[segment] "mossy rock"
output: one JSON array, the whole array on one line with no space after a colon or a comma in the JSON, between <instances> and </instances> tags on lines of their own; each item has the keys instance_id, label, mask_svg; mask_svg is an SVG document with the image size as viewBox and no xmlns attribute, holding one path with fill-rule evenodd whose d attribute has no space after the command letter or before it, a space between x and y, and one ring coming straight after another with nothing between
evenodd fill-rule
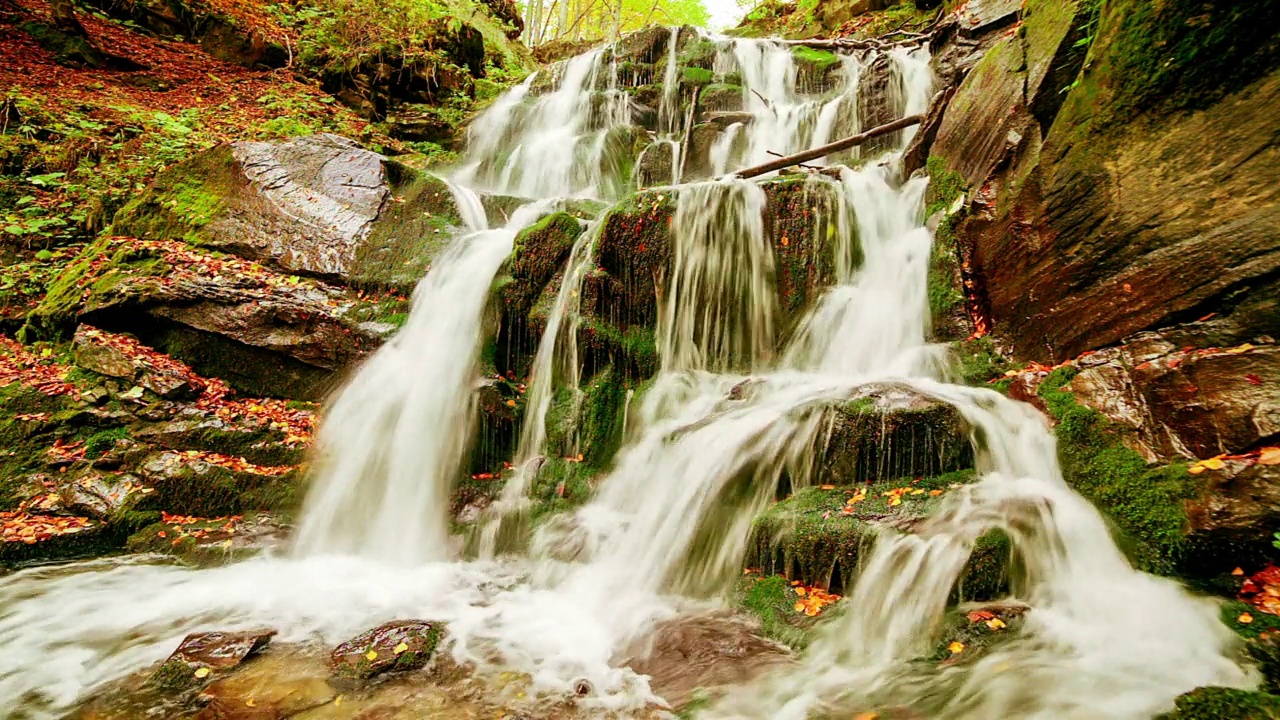
<instances>
[{"instance_id":1,"label":"mossy rock","mask_svg":"<svg viewBox=\"0 0 1280 720\"><path fill-rule=\"evenodd\" d=\"M860 387L855 398L828 408L828 420L816 460L813 484L845 485L903 477L917 477L939 475L973 467L973 452L968 425L955 407L931 399L906 386L878 383Z\"/></svg>"},{"instance_id":2,"label":"mossy rock","mask_svg":"<svg viewBox=\"0 0 1280 720\"><path fill-rule=\"evenodd\" d=\"M152 455L141 463L138 473L154 491L137 504L138 511L160 510L188 516L213 517L241 514L254 510L291 510L299 499L298 488L301 478L301 469L293 469L282 475L262 475L249 471L232 470L185 454L166 451Z\"/></svg>"},{"instance_id":3,"label":"mossy rock","mask_svg":"<svg viewBox=\"0 0 1280 720\"><path fill-rule=\"evenodd\" d=\"M744 88L739 85L716 83L707 86L703 89L700 99L700 107L705 111L738 112L743 110L745 105Z\"/></svg>"},{"instance_id":4,"label":"mossy rock","mask_svg":"<svg viewBox=\"0 0 1280 720\"><path fill-rule=\"evenodd\" d=\"M444 625L440 623L414 620L400 620L390 622L368 631L340 645L331 652L330 659L334 679L343 682L364 681L382 673L414 670L425 666L434 654L445 633Z\"/></svg>"},{"instance_id":5,"label":"mossy rock","mask_svg":"<svg viewBox=\"0 0 1280 720\"><path fill-rule=\"evenodd\" d=\"M524 316L528 314L553 277L562 269L572 247L584 228L579 220L567 212L556 212L544 217L518 234L508 266L511 280L503 284L501 290L504 312L516 316Z\"/></svg>"},{"instance_id":6,"label":"mossy rock","mask_svg":"<svg viewBox=\"0 0 1280 720\"><path fill-rule=\"evenodd\" d=\"M796 601L801 599L788 579L780 575L761 576L755 573L749 573L742 576L735 585L733 595L734 605L756 617L765 636L795 649L804 649L817 634L818 628L837 613L836 608L825 608L819 616L810 616L795 610Z\"/></svg>"},{"instance_id":7,"label":"mossy rock","mask_svg":"<svg viewBox=\"0 0 1280 720\"><path fill-rule=\"evenodd\" d=\"M547 415L547 446L562 456L582 456L582 462L591 468L608 469L622 444L628 394L634 391L636 383L611 367L605 367L584 383L576 400L567 387L557 393Z\"/></svg>"},{"instance_id":8,"label":"mossy rock","mask_svg":"<svg viewBox=\"0 0 1280 720\"><path fill-rule=\"evenodd\" d=\"M267 513L251 512L241 517L191 518L157 522L130 534L125 544L128 552L170 555L194 566L209 567L232 563L257 555L265 549L282 544L287 528L279 517Z\"/></svg>"},{"instance_id":9,"label":"mossy rock","mask_svg":"<svg viewBox=\"0 0 1280 720\"><path fill-rule=\"evenodd\" d=\"M1122 547L1143 568L1158 572L1171 573L1187 552L1187 534L1190 528L1185 503L1199 494L1199 483L1183 464L1151 467L1136 451L1124 445L1122 435L1101 414L1080 404L1066 386L1079 370L1073 366L1053 370L1036 391L1056 421L1059 459L1065 480L1113 521Z\"/></svg>"},{"instance_id":10,"label":"mossy rock","mask_svg":"<svg viewBox=\"0 0 1280 720\"><path fill-rule=\"evenodd\" d=\"M797 71L797 86L808 92L824 92L833 88L834 84L833 69L840 67L840 57L834 52L802 46L793 47L792 53Z\"/></svg>"},{"instance_id":11,"label":"mossy rock","mask_svg":"<svg viewBox=\"0 0 1280 720\"><path fill-rule=\"evenodd\" d=\"M1267 693L1220 687L1202 687L1178 697L1175 702L1175 711L1158 716L1158 720L1280 720L1280 697Z\"/></svg>"},{"instance_id":12,"label":"mossy rock","mask_svg":"<svg viewBox=\"0 0 1280 720\"><path fill-rule=\"evenodd\" d=\"M907 530L937 506L940 497L956 486L971 482L976 475L970 470L941 476L876 483L858 489L809 487L770 507L754 524L746 564L766 574L780 574L807 585L823 587L838 594L853 586L857 574L859 557L868 550L882 526ZM1007 587L1004 575L1010 550L1007 538L998 532L987 533L975 543L968 567L957 589L965 599L988 599Z\"/></svg>"},{"instance_id":13,"label":"mossy rock","mask_svg":"<svg viewBox=\"0 0 1280 720\"><path fill-rule=\"evenodd\" d=\"M363 149L348 139L324 133L276 143L241 142L217 146L158 174L148 188L116 214L111 232L149 239L176 240L232 253L287 273L326 277L364 286L409 289L423 276L431 261L460 228L461 219L448 187L439 179Z\"/></svg>"}]
</instances>

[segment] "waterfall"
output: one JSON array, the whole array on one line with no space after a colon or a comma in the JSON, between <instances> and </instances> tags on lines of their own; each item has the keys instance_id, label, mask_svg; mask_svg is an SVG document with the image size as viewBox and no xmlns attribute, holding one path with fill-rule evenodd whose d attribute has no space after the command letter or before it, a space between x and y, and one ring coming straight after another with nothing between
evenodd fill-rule
<instances>
[{"instance_id":1,"label":"waterfall","mask_svg":"<svg viewBox=\"0 0 1280 720\"><path fill-rule=\"evenodd\" d=\"M447 494L459 475L472 421L487 302L517 234L562 198L612 198L620 188L609 161L613 139L634 120L613 53L600 48L527 80L497 100L470 128L468 153L450 184L467 227L436 260L415 291L410 319L396 337L366 361L331 404L319 438L319 465L301 516L293 552L200 570L131 557L26 569L0 579L0 704L34 718L66 717L96 690L161 661L188 631L277 628L276 643L333 644L391 618L419 617L447 622L452 658L506 688L513 677L528 678L530 698L558 705L586 684L583 712L625 717L660 704L645 678L617 661L661 621L718 606L740 572L753 521L773 500L784 475L795 489L808 485L830 405L849 401L869 382L890 382L955 407L973 429L978 482L950 492L909 532L879 527L843 606L793 666L727 692L697 717L806 720L902 706L921 717L952 719L1101 717L1138 720L1168 709L1177 694L1200 685L1250 686L1255 680L1232 661L1231 633L1216 618L1217 608L1170 581L1135 571L1116 547L1101 515L1062 481L1052 433L1036 410L989 390L944 384L938 348L930 346L926 287L932 239L923 219L924 178L901 178L896 152L810 177L808 189L830 191L833 281L794 326L783 329L766 191L756 182L729 180L675 186L669 265L655 272L659 373L641 390L627 391L626 441L586 505L533 528L532 543L505 541L515 534L546 442L547 411L558 388L579 393L581 365L577 346L584 278L594 271L603 218L590 225L570 250L533 364L515 467L483 528L481 560L458 559L451 536ZM863 80L889 68L889 106L898 115L923 111L934 88L925 47L844 56L820 93L797 87L796 55L781 41L711 38L718 46L716 74L740 73L749 121L732 125L711 150L716 175L857 132ZM1012 593L1029 608L1018 637L967 666L921 663L976 539L993 528L1006 532L1019 560ZM679 127L678 28L668 43L659 128L672 137ZM516 195L527 201L503 228L488 228L475 190ZM912 135L906 130L884 147L901 151Z\"/></svg>"},{"instance_id":2,"label":"waterfall","mask_svg":"<svg viewBox=\"0 0 1280 720\"><path fill-rule=\"evenodd\" d=\"M352 554L409 565L448 557L448 495L456 480L475 412L473 390L482 340L481 321L495 273L509 254L517 231L542 212L542 204L521 207L506 229L480 229L460 239L441 255L414 293L413 307L405 327L365 363L333 402L316 443L321 463L304 508L296 539L296 552L301 555ZM477 202L465 197L458 203L476 223L485 217Z\"/></svg>"}]
</instances>

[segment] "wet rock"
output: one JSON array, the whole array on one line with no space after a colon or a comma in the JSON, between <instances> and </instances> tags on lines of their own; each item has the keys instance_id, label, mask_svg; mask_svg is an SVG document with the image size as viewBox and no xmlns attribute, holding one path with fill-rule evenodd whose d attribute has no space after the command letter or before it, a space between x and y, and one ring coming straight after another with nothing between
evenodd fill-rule
<instances>
[{"instance_id":1,"label":"wet rock","mask_svg":"<svg viewBox=\"0 0 1280 720\"><path fill-rule=\"evenodd\" d=\"M671 184L674 180L675 166L674 145L668 141L655 141L642 152L637 161L637 182L642 187L651 187Z\"/></svg>"},{"instance_id":2,"label":"wet rock","mask_svg":"<svg viewBox=\"0 0 1280 720\"><path fill-rule=\"evenodd\" d=\"M151 239L175 239L230 252L284 272L390 286L415 283L460 223L451 195L443 182L363 149L350 140L326 133L279 142L239 142L218 146L160 174L146 191L122 210L113 224L113 232ZM411 260L407 269L396 265Z\"/></svg>"},{"instance_id":3,"label":"wet rock","mask_svg":"<svg viewBox=\"0 0 1280 720\"><path fill-rule=\"evenodd\" d=\"M299 469L291 467L260 467L249 464L241 459L194 451L179 452L164 451L150 454L137 468L137 474L152 491L138 509L166 511L184 515L204 517L224 516L252 510L284 510L295 501L296 483L300 475Z\"/></svg>"},{"instance_id":4,"label":"wet rock","mask_svg":"<svg viewBox=\"0 0 1280 720\"><path fill-rule=\"evenodd\" d=\"M864 386L848 401L829 408L830 420L816 459L813 482L820 485L845 485L904 478L940 475L973 467L973 454L968 425L954 407L934 400L908 387L883 383Z\"/></svg>"},{"instance_id":5,"label":"wet rock","mask_svg":"<svg viewBox=\"0 0 1280 720\"><path fill-rule=\"evenodd\" d=\"M155 672L148 680L148 684L168 690L178 691L204 684L217 673L225 672L239 665L248 657L266 647L277 631L267 628L233 632L202 632L188 635L174 652Z\"/></svg>"},{"instance_id":6,"label":"wet rock","mask_svg":"<svg viewBox=\"0 0 1280 720\"><path fill-rule=\"evenodd\" d=\"M1034 11L1029 11L1022 32L1006 36L987 52L961 83L941 122L932 152L974 186L981 185L991 171L1029 134L1046 132L1061 102L1061 86L1052 83L1060 76L1073 76L1083 62L1083 54L1074 47L1078 26L1083 20L1072 4L1037 3ZM1016 18L1019 3L1013 1L1010 14L1002 11L1009 2L1001 0L983 4L999 11L989 15L980 9L971 19L962 19L962 29L975 21L981 28L991 17L999 16L998 22ZM1054 102L1036 114L1031 107Z\"/></svg>"},{"instance_id":7,"label":"wet rock","mask_svg":"<svg viewBox=\"0 0 1280 720\"><path fill-rule=\"evenodd\" d=\"M277 549L283 546L291 528L280 516L270 513L254 512L241 517L202 518L178 516L167 516L165 521L144 528L128 538L126 548L131 552L171 555L196 566L210 567L246 559L270 549Z\"/></svg>"},{"instance_id":8,"label":"wet rock","mask_svg":"<svg viewBox=\"0 0 1280 720\"><path fill-rule=\"evenodd\" d=\"M1152 333L1079 359L1080 372L1070 383L1077 399L1130 431L1130 445L1150 462L1203 458L1241 452L1280 434L1280 346L1269 345L1198 349L1178 347L1161 335Z\"/></svg>"},{"instance_id":9,"label":"wet rock","mask_svg":"<svg viewBox=\"0 0 1280 720\"><path fill-rule=\"evenodd\" d=\"M720 611L668 620L658 625L650 635L624 653L619 665L629 667L638 674L649 676L649 688L677 711L690 704L697 692L750 682L772 669L793 662L793 657L786 647L761 636L758 625L733 612Z\"/></svg>"},{"instance_id":10,"label":"wet rock","mask_svg":"<svg viewBox=\"0 0 1280 720\"><path fill-rule=\"evenodd\" d=\"M1264 566L1274 558L1275 550L1272 541L1276 532L1280 531L1280 466L1238 460L1226 462L1223 469L1203 472L1198 495L1187 502L1186 511L1190 523L1186 552L1182 560L1183 567L1199 575L1229 572L1234 567Z\"/></svg>"},{"instance_id":11,"label":"wet rock","mask_svg":"<svg viewBox=\"0 0 1280 720\"><path fill-rule=\"evenodd\" d=\"M331 652L330 662L335 678L342 680L366 680L382 673L414 670L425 666L434 653L443 635L443 627L440 623L412 620L401 620L387 623L364 633L340 645Z\"/></svg>"},{"instance_id":12,"label":"wet rock","mask_svg":"<svg viewBox=\"0 0 1280 720\"><path fill-rule=\"evenodd\" d=\"M662 26L650 26L623 36L611 47L611 54L620 62L645 63L655 63L662 59L667 50L667 46L672 34L670 29Z\"/></svg>"},{"instance_id":13,"label":"wet rock","mask_svg":"<svg viewBox=\"0 0 1280 720\"><path fill-rule=\"evenodd\" d=\"M184 373L165 362L150 362L130 356L125 349L112 345L112 336L82 323L77 329L73 341L76 363L79 367L140 385L164 398L188 398L199 394L205 388L194 383L188 373Z\"/></svg>"},{"instance_id":14,"label":"wet rock","mask_svg":"<svg viewBox=\"0 0 1280 720\"><path fill-rule=\"evenodd\" d=\"M959 24L962 34L972 37L1005 27L1016 22L1023 7L1023 0L971 0L961 7L958 13ZM1038 3L1033 3L1032 7L1034 11Z\"/></svg>"}]
</instances>

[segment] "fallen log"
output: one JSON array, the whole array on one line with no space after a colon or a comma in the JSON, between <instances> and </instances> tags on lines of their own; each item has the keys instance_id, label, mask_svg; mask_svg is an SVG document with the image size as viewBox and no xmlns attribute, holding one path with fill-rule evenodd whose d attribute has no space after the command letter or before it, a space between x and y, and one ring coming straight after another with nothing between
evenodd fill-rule
<instances>
[{"instance_id":1,"label":"fallen log","mask_svg":"<svg viewBox=\"0 0 1280 720\"><path fill-rule=\"evenodd\" d=\"M919 124L924 119L924 115L912 115L884 125L879 126L860 134L832 143L788 156L753 167L733 172L731 176L747 179L813 160L860 145L871 139Z\"/></svg>"}]
</instances>

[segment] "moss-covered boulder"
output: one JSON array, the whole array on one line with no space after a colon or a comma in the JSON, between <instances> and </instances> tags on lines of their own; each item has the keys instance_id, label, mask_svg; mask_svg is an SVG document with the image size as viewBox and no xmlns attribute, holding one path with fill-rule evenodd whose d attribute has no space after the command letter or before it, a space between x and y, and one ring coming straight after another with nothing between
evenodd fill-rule
<instances>
[{"instance_id":1,"label":"moss-covered boulder","mask_svg":"<svg viewBox=\"0 0 1280 720\"><path fill-rule=\"evenodd\" d=\"M1216 687L1203 687L1179 696L1175 702L1176 709L1172 712L1160 715L1158 720L1275 720L1280 717L1280 696L1232 688Z\"/></svg>"},{"instance_id":2,"label":"moss-covered boulder","mask_svg":"<svg viewBox=\"0 0 1280 720\"><path fill-rule=\"evenodd\" d=\"M812 483L822 485L851 485L903 477L911 478L941 475L973 467L973 454L968 425L954 407L927 397L907 387L889 384L874 384L861 387L851 399L829 406L815 459Z\"/></svg>"},{"instance_id":3,"label":"moss-covered boulder","mask_svg":"<svg viewBox=\"0 0 1280 720\"><path fill-rule=\"evenodd\" d=\"M148 526L129 536L125 546L129 552L169 555L196 566L205 567L231 563L256 555L266 550L283 547L289 528L277 514L250 512L243 516L203 517L164 515L162 521Z\"/></svg>"},{"instance_id":4,"label":"moss-covered boulder","mask_svg":"<svg viewBox=\"0 0 1280 720\"><path fill-rule=\"evenodd\" d=\"M879 533L893 529L907 532L933 509L945 493L973 480L972 470L940 476L875 483L854 488L809 487L772 506L754 522L746 563L766 574L779 574L808 586L817 586L839 594L852 586L857 574L859 557L869 549ZM1004 588L1009 544L1004 534L993 531L978 540L958 588L960 596L971 599L991 598Z\"/></svg>"},{"instance_id":5,"label":"moss-covered boulder","mask_svg":"<svg viewBox=\"0 0 1280 720\"><path fill-rule=\"evenodd\" d=\"M229 252L288 274L302 274L369 286L409 288L419 280L434 257L462 223L448 187L438 179L393 162L344 138L321 134L276 143L240 142L218 146L159 174L151 186L119 212L112 225L114 233L152 240L180 240L192 245Z\"/></svg>"},{"instance_id":6,"label":"moss-covered boulder","mask_svg":"<svg viewBox=\"0 0 1280 720\"><path fill-rule=\"evenodd\" d=\"M330 653L330 662L335 678L340 681L354 681L367 680L382 673L414 670L425 666L433 655L444 634L443 624L417 620L399 620L383 624L339 645Z\"/></svg>"}]
</instances>

